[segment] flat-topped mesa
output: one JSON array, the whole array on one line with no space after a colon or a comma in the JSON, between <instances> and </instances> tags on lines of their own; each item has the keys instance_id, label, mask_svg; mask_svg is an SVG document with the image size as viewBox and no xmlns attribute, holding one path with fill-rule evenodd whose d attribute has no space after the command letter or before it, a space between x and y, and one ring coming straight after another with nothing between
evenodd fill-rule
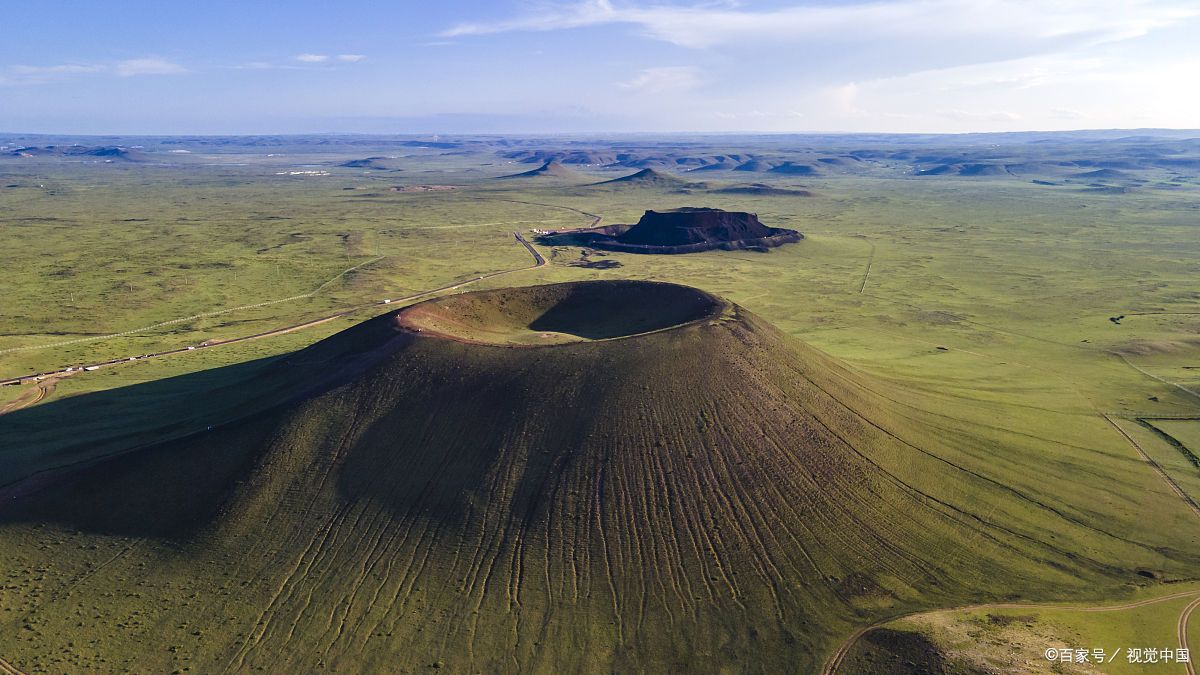
<instances>
[{"instance_id":1,"label":"flat-topped mesa","mask_svg":"<svg viewBox=\"0 0 1200 675\"><path fill-rule=\"evenodd\" d=\"M772 235L772 229L762 224L755 213L735 212L703 207L686 207L663 211L647 210L638 223L616 237L617 241L629 244L664 246L674 246L701 243L719 243L768 237Z\"/></svg>"},{"instance_id":2,"label":"flat-topped mesa","mask_svg":"<svg viewBox=\"0 0 1200 675\"><path fill-rule=\"evenodd\" d=\"M733 250L741 249L760 250L802 240L804 235L794 230L770 227L762 224L755 213L726 211L720 209L701 207L687 207L662 211L648 210L635 225L616 225L566 233L572 241L600 248L633 253L661 253L666 254L698 252L716 249Z\"/></svg>"}]
</instances>

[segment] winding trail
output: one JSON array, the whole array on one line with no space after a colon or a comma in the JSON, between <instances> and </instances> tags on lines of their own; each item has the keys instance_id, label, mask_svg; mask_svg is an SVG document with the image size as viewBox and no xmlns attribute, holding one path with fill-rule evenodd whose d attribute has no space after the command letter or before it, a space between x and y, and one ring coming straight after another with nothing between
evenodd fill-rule
<instances>
[{"instance_id":1,"label":"winding trail","mask_svg":"<svg viewBox=\"0 0 1200 675\"><path fill-rule=\"evenodd\" d=\"M1184 597L1200 595L1200 589L1190 590L1119 605L1081 606L1047 603L987 603L942 609L915 611L902 614L883 620L857 630L839 646L826 662L822 671L823 675L835 675L852 647L867 633L887 623L904 618L950 611L972 611L992 609L1043 609L1077 611L1092 613L1120 611L1138 608ZM1177 624L1177 630L1181 647L1187 648L1186 629L1188 619L1193 610L1200 606L1200 596L1183 609ZM1190 663L1188 663L1188 675L1196 675Z\"/></svg>"},{"instance_id":2,"label":"winding trail","mask_svg":"<svg viewBox=\"0 0 1200 675\"><path fill-rule=\"evenodd\" d=\"M360 304L332 314L298 323L249 335L225 339L207 341L199 345L178 348L152 353L114 359L63 369L0 379L0 386L34 382L40 387L47 379L71 375L84 370L92 370L130 362L163 357L203 349L272 337L313 327L369 308L409 302L442 292L454 290L488 279L545 266L548 262L535 247L518 232L513 232L514 239L529 252L534 260L532 265L491 272L474 278L441 286L404 297ZM0 414L11 412L10 408L6 406ZM46 396L44 392L37 398L38 402ZM33 404L26 402L17 408ZM183 321L178 320L161 325Z\"/></svg>"},{"instance_id":3,"label":"winding trail","mask_svg":"<svg viewBox=\"0 0 1200 675\"><path fill-rule=\"evenodd\" d=\"M1177 623L1177 635L1179 647L1189 651L1190 658L1190 650L1188 646L1188 639L1187 635L1189 619L1194 610L1200 607L1200 598L1198 598L1187 605L1181 613ZM1185 664L1187 675L1196 675L1195 668L1189 657L1189 661Z\"/></svg>"},{"instance_id":4,"label":"winding trail","mask_svg":"<svg viewBox=\"0 0 1200 675\"><path fill-rule=\"evenodd\" d=\"M0 350L0 354L46 349L88 342L101 341L130 335L203 318L207 318L250 309L254 309L313 297L329 285L349 273L383 259L386 256L380 256L343 270L310 292L289 297L196 314L116 333L86 337L46 344L9 348Z\"/></svg>"},{"instance_id":5,"label":"winding trail","mask_svg":"<svg viewBox=\"0 0 1200 675\"><path fill-rule=\"evenodd\" d=\"M0 674L5 675L25 675L25 673L6 660L0 657Z\"/></svg>"},{"instance_id":6,"label":"winding trail","mask_svg":"<svg viewBox=\"0 0 1200 675\"><path fill-rule=\"evenodd\" d=\"M36 382L36 386L23 392L17 398L0 408L0 415L35 405L43 400L54 391L58 380L74 373L66 373L61 375L53 375Z\"/></svg>"},{"instance_id":7,"label":"winding trail","mask_svg":"<svg viewBox=\"0 0 1200 675\"><path fill-rule=\"evenodd\" d=\"M603 218L601 215L591 213L573 207L522 200L492 197L475 197L474 199L486 201L501 201L511 203L539 206L544 207L565 210L580 214L592 219L592 223L575 229L584 229L598 227Z\"/></svg>"}]
</instances>

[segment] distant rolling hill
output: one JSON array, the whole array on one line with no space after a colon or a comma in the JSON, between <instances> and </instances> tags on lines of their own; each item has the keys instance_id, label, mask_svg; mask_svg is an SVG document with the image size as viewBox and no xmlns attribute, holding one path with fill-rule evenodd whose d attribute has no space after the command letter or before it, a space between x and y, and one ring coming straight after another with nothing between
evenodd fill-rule
<instances>
[{"instance_id":1,"label":"distant rolling hill","mask_svg":"<svg viewBox=\"0 0 1200 675\"><path fill-rule=\"evenodd\" d=\"M83 146L79 145L59 146L50 145L22 147L3 152L4 156L26 158L34 157L53 158L68 158L81 160L112 163L116 162L129 163L143 162L152 158L147 153L139 149L116 146Z\"/></svg>"},{"instance_id":2,"label":"distant rolling hill","mask_svg":"<svg viewBox=\"0 0 1200 675\"><path fill-rule=\"evenodd\" d=\"M349 168L355 168L382 171L402 171L402 161L397 158L384 156L374 156L361 159L348 160L339 164L338 167Z\"/></svg>"},{"instance_id":3,"label":"distant rolling hill","mask_svg":"<svg viewBox=\"0 0 1200 675\"><path fill-rule=\"evenodd\" d=\"M1105 168L1073 174L1073 177L1078 178L1096 180L1133 180L1135 176L1122 170L1110 168Z\"/></svg>"},{"instance_id":4,"label":"distant rolling hill","mask_svg":"<svg viewBox=\"0 0 1200 675\"><path fill-rule=\"evenodd\" d=\"M694 288L646 282L584 282L453 295L377 317L281 361L279 377L300 366L308 384L289 383L277 404L243 420L126 455L32 490L5 495L0 511L1 602L0 655L32 671L126 671L411 672L444 667L446 672L815 672L836 643L856 627L909 610L1036 593L1066 595L1133 580L1138 563L1196 564L1197 551L1106 534L1118 511L1071 511L958 463L965 454L1002 452L982 428L916 410L912 396L790 338L744 309Z\"/></svg>"},{"instance_id":5,"label":"distant rolling hill","mask_svg":"<svg viewBox=\"0 0 1200 675\"><path fill-rule=\"evenodd\" d=\"M711 193L728 194L768 195L779 196L787 195L803 197L813 196L812 192L806 189L783 187L760 183L742 183L711 189Z\"/></svg>"},{"instance_id":6,"label":"distant rolling hill","mask_svg":"<svg viewBox=\"0 0 1200 675\"><path fill-rule=\"evenodd\" d=\"M659 171L652 168L646 168L631 174L608 180L595 183L592 186L612 189L646 187L665 189L673 189L704 188L706 184L684 180L677 176Z\"/></svg>"},{"instance_id":7,"label":"distant rolling hill","mask_svg":"<svg viewBox=\"0 0 1200 675\"><path fill-rule=\"evenodd\" d=\"M812 164L803 162L786 161L767 170L769 173L806 176L815 176L821 174L822 170L818 167Z\"/></svg>"},{"instance_id":8,"label":"distant rolling hill","mask_svg":"<svg viewBox=\"0 0 1200 675\"><path fill-rule=\"evenodd\" d=\"M538 167L531 170L499 177L505 179L534 178L551 178L583 181L589 177L584 174L574 169L568 167L556 160L548 160Z\"/></svg>"}]
</instances>

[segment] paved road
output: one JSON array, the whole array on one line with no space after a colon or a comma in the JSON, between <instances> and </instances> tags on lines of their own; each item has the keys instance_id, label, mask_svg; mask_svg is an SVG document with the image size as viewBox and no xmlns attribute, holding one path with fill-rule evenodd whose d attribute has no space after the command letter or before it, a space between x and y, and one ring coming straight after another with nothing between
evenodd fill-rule
<instances>
[{"instance_id":1,"label":"paved road","mask_svg":"<svg viewBox=\"0 0 1200 675\"><path fill-rule=\"evenodd\" d=\"M367 308L383 305L407 303L445 291L455 290L486 279L545 266L548 261L518 232L513 232L514 239L528 250L534 259L534 264L522 267L491 272L472 279L443 286L400 298L382 300L357 305L336 313L299 323L249 335L219 340L210 340L197 345L85 364L62 369L0 379L0 386L42 381L47 378L67 376L130 362L181 354L193 351L280 335L316 326L357 312ZM7 409L3 412L12 412Z\"/></svg>"}]
</instances>

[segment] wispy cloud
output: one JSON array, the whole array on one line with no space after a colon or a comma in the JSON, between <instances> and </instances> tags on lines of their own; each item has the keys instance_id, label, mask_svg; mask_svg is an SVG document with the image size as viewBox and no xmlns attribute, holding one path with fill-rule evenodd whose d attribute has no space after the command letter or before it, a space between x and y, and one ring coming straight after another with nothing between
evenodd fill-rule
<instances>
[{"instance_id":1,"label":"wispy cloud","mask_svg":"<svg viewBox=\"0 0 1200 675\"><path fill-rule=\"evenodd\" d=\"M68 78L92 75L104 75L124 77L183 74L189 72L185 67L173 61L158 56L150 56L140 58L102 63L70 63L40 66L36 65L16 65L0 68L0 84L14 85L23 84L42 84Z\"/></svg>"},{"instance_id":2,"label":"wispy cloud","mask_svg":"<svg viewBox=\"0 0 1200 675\"><path fill-rule=\"evenodd\" d=\"M643 69L635 77L630 80L620 83L621 87L651 94L657 93L686 91L694 88L701 83L701 75L699 69L686 66L668 66Z\"/></svg>"},{"instance_id":3,"label":"wispy cloud","mask_svg":"<svg viewBox=\"0 0 1200 675\"><path fill-rule=\"evenodd\" d=\"M1052 41L1067 38L1101 42L1131 38L1200 15L1200 6L1180 0L1062 0L1050 4L1039 0L919 0L915 1L885 0L836 5L810 5L758 11L738 7L735 3L680 5L641 5L603 0L539 6L539 11L499 21L458 24L440 33L443 38L517 31L548 31L609 24L627 24L648 37L686 47L701 48L732 43L758 44L764 41L793 41L806 38L844 35L858 38L897 35L931 38L943 35L963 36L1015 36L1035 40Z\"/></svg>"},{"instance_id":4,"label":"wispy cloud","mask_svg":"<svg viewBox=\"0 0 1200 675\"><path fill-rule=\"evenodd\" d=\"M105 67L93 64L71 63L46 66L14 65L6 70L11 76L37 78L50 76L73 75L102 72Z\"/></svg>"},{"instance_id":5,"label":"wispy cloud","mask_svg":"<svg viewBox=\"0 0 1200 675\"><path fill-rule=\"evenodd\" d=\"M157 57L142 58L125 60L117 62L114 67L115 73L122 77L145 75L167 75L184 73L188 71L182 66L169 60Z\"/></svg>"},{"instance_id":6,"label":"wispy cloud","mask_svg":"<svg viewBox=\"0 0 1200 675\"><path fill-rule=\"evenodd\" d=\"M321 64L333 62L352 63L356 63L365 60L368 56L361 54L341 54L333 55L310 53L303 53L296 56L294 60L307 64Z\"/></svg>"}]
</instances>

